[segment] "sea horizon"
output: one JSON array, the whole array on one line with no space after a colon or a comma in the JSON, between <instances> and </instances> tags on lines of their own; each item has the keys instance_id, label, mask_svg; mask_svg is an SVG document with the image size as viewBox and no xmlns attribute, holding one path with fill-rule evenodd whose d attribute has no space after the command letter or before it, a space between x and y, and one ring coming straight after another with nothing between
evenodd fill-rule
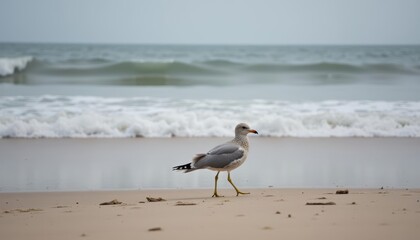
<instances>
[{"instance_id":1,"label":"sea horizon","mask_svg":"<svg viewBox=\"0 0 420 240\"><path fill-rule=\"evenodd\" d=\"M164 45L176 46L180 45L195 46L269 46L332 46L420 46L420 43L378 43L362 43L364 42L356 43L293 43L235 43L228 43L220 42L204 43L170 42L91 42L83 41L79 42L73 41L69 42L59 41L0 41L0 44L43 44L82 45L155 45L159 46Z\"/></svg>"}]
</instances>

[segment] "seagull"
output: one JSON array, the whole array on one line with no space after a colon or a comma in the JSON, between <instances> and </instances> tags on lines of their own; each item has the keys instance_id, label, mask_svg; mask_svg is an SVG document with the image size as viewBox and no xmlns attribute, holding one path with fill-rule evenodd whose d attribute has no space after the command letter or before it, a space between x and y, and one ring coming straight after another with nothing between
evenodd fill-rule
<instances>
[{"instance_id":1,"label":"seagull","mask_svg":"<svg viewBox=\"0 0 420 240\"><path fill-rule=\"evenodd\" d=\"M186 164L173 167L173 170L182 170L186 173L200 169L207 169L216 171L214 193L212 197L222 197L217 192L217 184L219 173L222 171L227 171L229 175L227 179L236 191L237 195L242 194L250 194L246 192L242 192L235 186L230 177L230 172L243 164L247 157L249 148L249 144L247 134L250 133L259 134L256 130L252 129L245 123L240 123L235 128L235 137L230 141L215 147L205 154L198 154L193 158L191 163Z\"/></svg>"}]
</instances>

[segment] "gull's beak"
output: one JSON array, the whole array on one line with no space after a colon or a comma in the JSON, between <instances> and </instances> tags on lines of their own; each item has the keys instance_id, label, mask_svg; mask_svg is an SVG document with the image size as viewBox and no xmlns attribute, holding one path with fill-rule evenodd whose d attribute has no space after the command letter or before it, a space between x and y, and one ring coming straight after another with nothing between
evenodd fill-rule
<instances>
[{"instance_id":1,"label":"gull's beak","mask_svg":"<svg viewBox=\"0 0 420 240\"><path fill-rule=\"evenodd\" d=\"M249 133L259 134L258 133L256 130L252 129L251 130L250 128Z\"/></svg>"}]
</instances>

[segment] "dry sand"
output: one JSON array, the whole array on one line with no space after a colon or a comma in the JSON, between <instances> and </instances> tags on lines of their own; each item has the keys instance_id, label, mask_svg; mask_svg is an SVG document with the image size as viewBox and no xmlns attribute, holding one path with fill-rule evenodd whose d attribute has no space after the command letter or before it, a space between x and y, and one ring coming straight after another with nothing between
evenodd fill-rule
<instances>
[{"instance_id":1,"label":"dry sand","mask_svg":"<svg viewBox=\"0 0 420 240\"><path fill-rule=\"evenodd\" d=\"M152 190L130 191L68 192L26 193L0 193L0 239L8 240L21 239L193 239L367 239L418 239L420 235L420 189L349 189L349 194L335 195L336 189L268 189L242 189L251 192L250 195L235 197L233 189L221 189L222 198L211 198L212 190ZM101 206L100 203L111 201L116 199L122 204ZM147 197L162 198L167 201L147 202ZM327 203L332 201L336 205L305 205L309 203Z\"/></svg>"}]
</instances>

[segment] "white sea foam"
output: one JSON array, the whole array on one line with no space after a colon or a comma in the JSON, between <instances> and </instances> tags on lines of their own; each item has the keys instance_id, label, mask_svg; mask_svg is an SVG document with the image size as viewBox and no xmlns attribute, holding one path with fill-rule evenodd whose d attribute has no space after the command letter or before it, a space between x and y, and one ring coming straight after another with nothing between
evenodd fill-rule
<instances>
[{"instance_id":1,"label":"white sea foam","mask_svg":"<svg viewBox=\"0 0 420 240\"><path fill-rule=\"evenodd\" d=\"M21 71L26 68L28 64L32 61L33 61L33 57L29 56L24 56L26 57L6 58L0 58L0 77L5 76L11 75L17 72L17 71Z\"/></svg>"},{"instance_id":2,"label":"white sea foam","mask_svg":"<svg viewBox=\"0 0 420 240\"><path fill-rule=\"evenodd\" d=\"M258 129L261 136L285 137L283 136L301 137L420 137L420 102L345 101L293 102L258 100L241 101L219 100L182 100L155 98L118 98L84 97L43 96L39 97L0 97L0 137L16 137L31 138L50 137L54 138L73 137L185 137L233 136L233 127L239 122L248 122L253 128Z\"/></svg>"}]
</instances>

